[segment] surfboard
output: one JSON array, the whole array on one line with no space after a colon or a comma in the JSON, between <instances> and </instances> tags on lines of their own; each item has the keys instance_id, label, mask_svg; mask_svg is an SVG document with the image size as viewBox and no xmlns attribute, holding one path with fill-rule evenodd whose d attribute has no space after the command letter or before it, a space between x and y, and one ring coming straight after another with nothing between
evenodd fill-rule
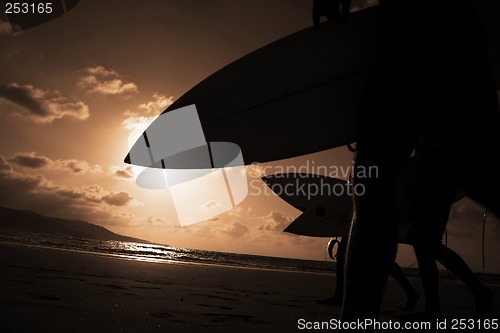
<instances>
[{"instance_id":1,"label":"surfboard","mask_svg":"<svg viewBox=\"0 0 500 333\"><path fill-rule=\"evenodd\" d=\"M298 235L316 237L337 237L348 236L352 217L352 195L350 195L352 188L347 181L327 176L312 174L277 174L261 178L271 190L290 205L303 212L288 226L282 231Z\"/></svg>"},{"instance_id":2,"label":"surfboard","mask_svg":"<svg viewBox=\"0 0 500 333\"><path fill-rule=\"evenodd\" d=\"M352 217L352 194L357 191L347 181L322 175L297 173L275 174L261 178L269 188L284 201L303 213L282 231L298 235L314 237L345 237L349 234ZM411 216L415 211L402 209L404 211L394 212L400 216L398 227L398 242L409 244L408 234L411 229L411 222L403 216ZM458 191L454 202L461 200L465 195L463 191Z\"/></svg>"},{"instance_id":3,"label":"surfboard","mask_svg":"<svg viewBox=\"0 0 500 333\"><path fill-rule=\"evenodd\" d=\"M311 174L277 174L261 178L281 199L298 209L304 212L282 231L301 236L318 237L345 237L349 235L352 218L352 192L355 191L347 181L326 176ZM411 229L411 223L402 219L398 225L398 243L411 244L409 233ZM309 188L310 192L301 191L300 188ZM316 191L319 185L324 191Z\"/></svg>"},{"instance_id":4,"label":"surfboard","mask_svg":"<svg viewBox=\"0 0 500 333\"><path fill-rule=\"evenodd\" d=\"M348 24L326 22L297 32L261 48L233 62L204 80L175 101L163 114L195 103L205 136L207 142L233 142L241 148L245 164L285 159L341 146L356 141L355 117L369 71L376 61L379 50L378 6L351 13ZM493 46L490 50L491 59L495 64L499 64L500 42L500 8L498 0L488 0L482 13L487 17L485 25ZM131 160L130 156L140 156L145 148L145 138L141 136L124 162L149 167L152 163ZM197 169L206 167L193 162L187 168ZM499 84L500 69L498 65L493 68ZM178 166L165 164L165 168L178 168Z\"/></svg>"},{"instance_id":5,"label":"surfboard","mask_svg":"<svg viewBox=\"0 0 500 333\"><path fill-rule=\"evenodd\" d=\"M245 164L272 161L324 150L355 141L355 114L370 67L373 63L378 50L377 7L353 13L348 24L323 23L317 27L307 28L261 48L235 61L204 80L174 102L165 113L195 103L207 142L233 142L241 148ZM139 143L131 147L131 152L141 149L145 144ZM126 157L126 163L138 164Z\"/></svg>"}]
</instances>

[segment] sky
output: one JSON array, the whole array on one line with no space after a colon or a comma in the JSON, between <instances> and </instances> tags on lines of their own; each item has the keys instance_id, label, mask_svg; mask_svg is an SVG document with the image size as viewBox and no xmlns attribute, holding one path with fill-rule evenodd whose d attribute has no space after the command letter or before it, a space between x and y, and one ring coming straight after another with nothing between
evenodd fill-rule
<instances>
[{"instance_id":1,"label":"sky","mask_svg":"<svg viewBox=\"0 0 500 333\"><path fill-rule=\"evenodd\" d=\"M50 216L84 220L101 225L117 233L179 247L297 258L325 260L325 247L328 239L289 235L281 231L301 213L269 192L259 178L283 166L326 165L346 168L351 164L352 154L344 147L293 159L246 168L254 191L234 209L198 224L180 228L169 191L144 190L135 184L130 167L122 162L128 151L128 136L134 128L147 124L180 96L209 75L245 54L287 35L312 25L311 0L144 0L82 0L72 11L48 23L13 35L3 17L0 26L0 206L30 210ZM454 206L448 227L449 243L476 270L480 270L481 256L482 208L466 198ZM486 225L486 270L500 273L499 246L496 241L500 232L498 219L488 218ZM403 266L414 264L411 247L401 245L398 259ZM359 1L353 3L354 8L373 5L375 1Z\"/></svg>"}]
</instances>

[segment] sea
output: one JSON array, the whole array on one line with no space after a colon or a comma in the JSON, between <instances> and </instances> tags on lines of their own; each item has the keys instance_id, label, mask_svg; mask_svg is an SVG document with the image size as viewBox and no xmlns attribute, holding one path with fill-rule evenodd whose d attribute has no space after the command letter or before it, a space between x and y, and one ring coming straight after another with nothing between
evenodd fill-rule
<instances>
[{"instance_id":1,"label":"sea","mask_svg":"<svg viewBox=\"0 0 500 333\"><path fill-rule=\"evenodd\" d=\"M247 268L305 272L329 274L335 272L336 263L330 260L317 261L253 255L211 251L173 247L168 245L110 240L103 240L60 236L54 235L22 232L1 228L0 233L0 243L22 245L34 247L49 248L103 255L120 257L125 259L152 262L183 263L230 266Z\"/></svg>"},{"instance_id":2,"label":"sea","mask_svg":"<svg viewBox=\"0 0 500 333\"><path fill-rule=\"evenodd\" d=\"M238 267L252 269L259 269L304 272L322 274L335 274L336 268L336 262L329 259L321 260L309 260L264 256L211 251L173 247L168 245L150 243L132 242L112 240L103 240L60 236L47 234L29 233L10 229L0 228L0 243L14 245L56 249L88 253L96 255L112 256L125 259L149 262L212 265ZM477 273L479 278L486 283L500 285L500 275L492 273ZM440 278L449 279L465 288L462 282L447 270L439 270ZM413 265L409 267L402 267L404 272L408 276L419 276L417 267Z\"/></svg>"}]
</instances>

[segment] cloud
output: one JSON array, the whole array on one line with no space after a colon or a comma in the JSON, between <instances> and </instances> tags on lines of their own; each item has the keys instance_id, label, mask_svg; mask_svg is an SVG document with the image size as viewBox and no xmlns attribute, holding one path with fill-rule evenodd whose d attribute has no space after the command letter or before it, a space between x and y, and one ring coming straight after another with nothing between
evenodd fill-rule
<instances>
[{"instance_id":1,"label":"cloud","mask_svg":"<svg viewBox=\"0 0 500 333\"><path fill-rule=\"evenodd\" d=\"M134 176L132 166L129 166L121 167L113 165L114 166L111 166L108 172L108 174L109 174L115 178L128 180L133 179Z\"/></svg>"},{"instance_id":2,"label":"cloud","mask_svg":"<svg viewBox=\"0 0 500 333\"><path fill-rule=\"evenodd\" d=\"M204 209L208 210L212 208L214 208L218 206L220 206L220 204L214 200L209 200L209 201L203 204L202 207Z\"/></svg>"},{"instance_id":3,"label":"cloud","mask_svg":"<svg viewBox=\"0 0 500 333\"><path fill-rule=\"evenodd\" d=\"M87 105L80 101L75 101L63 96L57 91L48 91L29 85L20 85L15 82L10 84L4 84L0 85L0 97L6 100L16 107L11 108L11 112L24 116L33 121L41 123L49 123L57 119L65 117L69 117L81 120L85 120L89 118L89 109Z\"/></svg>"},{"instance_id":4,"label":"cloud","mask_svg":"<svg viewBox=\"0 0 500 333\"><path fill-rule=\"evenodd\" d=\"M176 223L174 223L163 217L162 217L151 216L147 217L144 223L139 224L139 226L143 226L144 225L150 227L159 227L172 226L176 226Z\"/></svg>"},{"instance_id":5,"label":"cloud","mask_svg":"<svg viewBox=\"0 0 500 333\"><path fill-rule=\"evenodd\" d=\"M133 217L119 210L122 207L132 204L135 199L127 192L113 192L107 191L98 185L88 185L77 187L56 184L42 176L22 173L12 168L4 158L0 156L0 206L21 209L29 209L45 215L76 219L80 219L103 224L123 225L132 223Z\"/></svg>"},{"instance_id":6,"label":"cloud","mask_svg":"<svg viewBox=\"0 0 500 333\"><path fill-rule=\"evenodd\" d=\"M65 170L69 172L77 174L96 173L102 173L102 168L97 165L90 165L87 161L72 159L66 160L55 160L54 163L57 169Z\"/></svg>"},{"instance_id":7,"label":"cloud","mask_svg":"<svg viewBox=\"0 0 500 333\"><path fill-rule=\"evenodd\" d=\"M52 185L51 190L55 193L63 197L74 199L79 199L87 202L94 203L99 203L103 202L103 197L109 194L109 192L106 192L101 186L97 185L90 185L79 187L74 187L58 186Z\"/></svg>"},{"instance_id":8,"label":"cloud","mask_svg":"<svg viewBox=\"0 0 500 333\"><path fill-rule=\"evenodd\" d=\"M40 186L45 180L42 176L23 175L16 172L10 168L3 167L0 171L0 202L8 201L9 202L18 198L23 199L23 195L19 197L17 195L21 193L25 194L30 192Z\"/></svg>"},{"instance_id":9,"label":"cloud","mask_svg":"<svg viewBox=\"0 0 500 333\"><path fill-rule=\"evenodd\" d=\"M110 205L117 206L124 206L134 199L128 192L113 192L109 194L102 197L103 201Z\"/></svg>"},{"instance_id":10,"label":"cloud","mask_svg":"<svg viewBox=\"0 0 500 333\"><path fill-rule=\"evenodd\" d=\"M67 172L77 174L96 173L102 173L101 167L97 165L91 165L86 161L74 159L62 159L52 160L47 157L38 155L34 152L17 152L7 160L9 162L21 167L34 169L55 170L62 170Z\"/></svg>"},{"instance_id":11,"label":"cloud","mask_svg":"<svg viewBox=\"0 0 500 333\"><path fill-rule=\"evenodd\" d=\"M232 210L227 211L227 215L232 217L235 218L241 218L244 212L244 211L243 207L239 206L237 206L231 209Z\"/></svg>"},{"instance_id":12,"label":"cloud","mask_svg":"<svg viewBox=\"0 0 500 333\"><path fill-rule=\"evenodd\" d=\"M246 226L238 222L232 222L231 224L227 226L223 229L220 231L225 234L236 238L241 237L249 233L249 228Z\"/></svg>"},{"instance_id":13,"label":"cloud","mask_svg":"<svg viewBox=\"0 0 500 333\"><path fill-rule=\"evenodd\" d=\"M130 130L137 129L141 129L145 130L154 119L160 114L169 106L173 103L173 97L167 97L158 93L153 93L153 100L146 103L141 104L137 107L137 111L132 111L128 110L123 114L128 117L122 122L122 127Z\"/></svg>"},{"instance_id":14,"label":"cloud","mask_svg":"<svg viewBox=\"0 0 500 333\"><path fill-rule=\"evenodd\" d=\"M12 167L10 166L2 155L0 155L0 171L8 171L12 170Z\"/></svg>"},{"instance_id":15,"label":"cloud","mask_svg":"<svg viewBox=\"0 0 500 333\"><path fill-rule=\"evenodd\" d=\"M84 70L83 75L78 82L77 85L86 90L92 93L97 93L105 95L112 95L133 94L138 93L138 88L133 82L125 82L116 71L106 69L102 66L96 66L94 67L90 67Z\"/></svg>"},{"instance_id":16,"label":"cloud","mask_svg":"<svg viewBox=\"0 0 500 333\"><path fill-rule=\"evenodd\" d=\"M16 164L23 167L32 168L37 169L46 167L52 163L52 161L46 157L42 156L36 156L34 152L27 152L25 153L17 153L12 157L8 161Z\"/></svg>"},{"instance_id":17,"label":"cloud","mask_svg":"<svg viewBox=\"0 0 500 333\"><path fill-rule=\"evenodd\" d=\"M258 226L257 229L263 231L274 231L281 232L293 221L293 217L287 217L277 211L272 211L264 217L263 216L264 223Z\"/></svg>"},{"instance_id":18,"label":"cloud","mask_svg":"<svg viewBox=\"0 0 500 333\"><path fill-rule=\"evenodd\" d=\"M165 95L161 95L157 92L153 94L153 101L150 101L146 103L140 104L137 108L142 111L143 115L157 115L164 111L165 109L173 103L173 96L170 96L168 99Z\"/></svg>"},{"instance_id":19,"label":"cloud","mask_svg":"<svg viewBox=\"0 0 500 333\"><path fill-rule=\"evenodd\" d=\"M122 123L122 127L128 130L142 130L142 131L146 130L149 125L153 122L156 117L132 116L127 117Z\"/></svg>"}]
</instances>

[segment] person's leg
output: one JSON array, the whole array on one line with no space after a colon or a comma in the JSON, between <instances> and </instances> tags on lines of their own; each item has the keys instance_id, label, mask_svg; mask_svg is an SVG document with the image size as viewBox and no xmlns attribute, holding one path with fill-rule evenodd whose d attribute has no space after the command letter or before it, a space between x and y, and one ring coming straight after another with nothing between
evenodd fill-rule
<instances>
[{"instance_id":1,"label":"person's leg","mask_svg":"<svg viewBox=\"0 0 500 333\"><path fill-rule=\"evenodd\" d=\"M487 207L489 211L500 217L500 195L498 189L500 185L500 177L498 171L500 167L500 156L498 148L500 144L500 113L495 82L490 69L487 54L487 40L479 28L464 36L457 47L460 61L455 64L453 85L449 97L452 113L460 115L461 122L457 122L454 142L449 142L446 150L450 152L467 195ZM441 243L435 250L436 259L446 267L470 288L476 299L476 317L486 317L491 314L492 300L493 296L490 290L483 285L459 255Z\"/></svg>"},{"instance_id":2,"label":"person's leg","mask_svg":"<svg viewBox=\"0 0 500 333\"><path fill-rule=\"evenodd\" d=\"M352 230L348 245L348 257L345 270L346 274L345 292L342 316L342 321L349 321L366 318L377 318L380 305L391 263L394 261L397 246L395 234L395 223L388 221L383 222L383 214L380 210L392 210L392 206L381 200L373 200L373 204L379 203L381 207L374 207L370 205L371 210L363 204L357 204L356 207L366 207L366 216L361 208L356 208L359 212L354 219Z\"/></svg>"},{"instance_id":3,"label":"person's leg","mask_svg":"<svg viewBox=\"0 0 500 333\"><path fill-rule=\"evenodd\" d=\"M410 111L400 107L404 102L398 100L400 95L394 86L399 83L398 77L387 77L387 73L378 72L369 86L364 101L366 107L360 116L362 118L358 126L358 137L353 182L355 187L364 191L361 195L356 196L354 204L355 212L347 249L345 291L342 316L342 321L350 321L362 318L377 318L381 300L389 270L394 260L397 247L396 207L394 192L398 178L414 147L417 135L414 127L416 123L408 119L413 115Z\"/></svg>"},{"instance_id":4,"label":"person's leg","mask_svg":"<svg viewBox=\"0 0 500 333\"><path fill-rule=\"evenodd\" d=\"M441 66L447 63L455 53L444 47L436 49L436 45L443 45L441 36L449 37L447 21L452 19L454 15L447 15L451 0L444 4L439 3L430 10L427 3L392 0L380 1L381 33L381 56L372 78L367 85L359 112L357 126L357 151L353 184L364 189L364 194L355 196L354 205L355 211L347 251L345 295L341 320L350 321L362 318L377 318L388 272L395 257L397 242L395 188L402 170L407 162L421 132L424 120L430 123L436 122L435 118L446 119L446 113L439 108L433 109L431 118L429 110L430 96L440 98L441 81L448 85L450 79L441 74ZM358 174L363 169L368 169L377 167L378 175L365 177ZM442 75L442 80L435 83L437 75ZM421 21L430 22L423 27Z\"/></svg>"},{"instance_id":5,"label":"person's leg","mask_svg":"<svg viewBox=\"0 0 500 333\"><path fill-rule=\"evenodd\" d=\"M427 244L426 242L414 244L414 250L417 258L419 270L425 297L425 313L419 314L420 317L436 318L440 317L441 313L439 295L439 276L436 261L436 246Z\"/></svg>"},{"instance_id":6,"label":"person's leg","mask_svg":"<svg viewBox=\"0 0 500 333\"><path fill-rule=\"evenodd\" d=\"M336 285L335 292L334 296L329 298L317 301L317 302L321 304L325 304L335 306L341 306L342 304L344 293L344 277L345 273L344 271L345 261L347 246L347 241L346 237L342 237L338 244L337 252L336 257L337 260L336 265Z\"/></svg>"},{"instance_id":7,"label":"person's leg","mask_svg":"<svg viewBox=\"0 0 500 333\"><path fill-rule=\"evenodd\" d=\"M428 212L426 221L417 221L415 226L416 232L423 237L414 243L414 249L419 265L419 269L426 300L425 307L425 311L405 318L414 320L421 319L432 319L440 316L439 285L439 279L436 260L442 264L460 279L464 281L471 290L475 297L476 301L476 317L488 317L491 313L493 296L490 290L483 285L459 255L438 241L438 237L430 238L424 238L426 232L429 236L433 234L437 236L442 233L446 224L441 223L442 227L439 225L440 221L447 221L448 212L451 205L446 203Z\"/></svg>"},{"instance_id":8,"label":"person's leg","mask_svg":"<svg viewBox=\"0 0 500 333\"><path fill-rule=\"evenodd\" d=\"M344 294L344 282L345 272L344 270L345 266L345 262L347 247L347 241L346 237L342 237L338 245L337 255L336 272L336 289L334 297L335 304L341 306Z\"/></svg>"},{"instance_id":9,"label":"person's leg","mask_svg":"<svg viewBox=\"0 0 500 333\"><path fill-rule=\"evenodd\" d=\"M493 304L493 295L490 289L485 286L472 271L462 258L455 252L441 243L436 250L436 259L469 287L475 297L476 307L475 317L486 318L490 318Z\"/></svg>"},{"instance_id":10,"label":"person's leg","mask_svg":"<svg viewBox=\"0 0 500 333\"><path fill-rule=\"evenodd\" d=\"M406 295L406 302L405 306L400 309L406 311L412 311L420 298L420 295L410 282L399 265L394 261L390 268L389 275L393 277L397 283L401 286L404 291Z\"/></svg>"},{"instance_id":11,"label":"person's leg","mask_svg":"<svg viewBox=\"0 0 500 333\"><path fill-rule=\"evenodd\" d=\"M441 314L439 294L439 275L436 261L441 244L441 239L445 229L449 216L449 212L456 193L456 188L454 185L453 178L448 175L449 168L443 168L444 162L440 160L439 146L436 146L427 162L428 168L424 170L419 179L420 186L416 191L421 193L421 211L415 215L412 225L412 233L414 251L417 258L421 280L425 296L425 311L417 314L406 316L406 319L428 319L439 318Z\"/></svg>"}]
</instances>

